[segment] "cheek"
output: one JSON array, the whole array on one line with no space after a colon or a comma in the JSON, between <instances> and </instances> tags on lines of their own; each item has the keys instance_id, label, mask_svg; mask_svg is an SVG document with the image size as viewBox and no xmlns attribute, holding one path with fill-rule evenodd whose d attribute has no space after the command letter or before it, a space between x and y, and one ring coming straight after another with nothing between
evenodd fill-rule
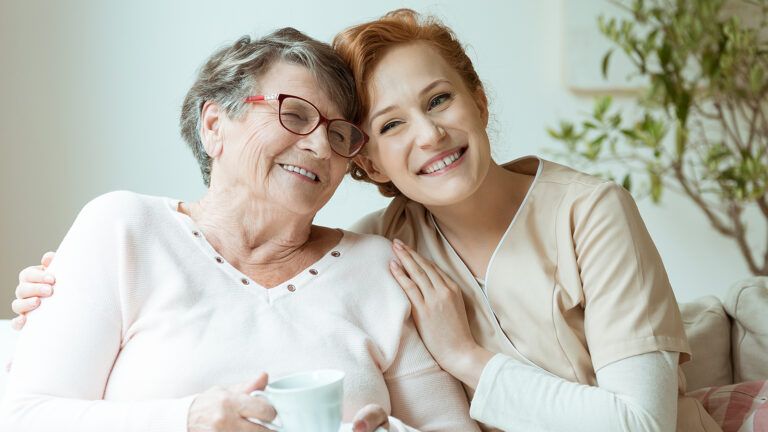
<instances>
[{"instance_id":1,"label":"cheek","mask_svg":"<svg viewBox=\"0 0 768 432\"><path fill-rule=\"evenodd\" d=\"M389 177L408 170L408 160L409 152L407 146L403 144L407 139L401 135L397 137L389 139L372 149L369 153L369 157L378 168L381 173Z\"/></svg>"},{"instance_id":2,"label":"cheek","mask_svg":"<svg viewBox=\"0 0 768 432\"><path fill-rule=\"evenodd\" d=\"M338 156L333 156L339 160L333 160L331 163L331 176L334 180L337 185L342 181L345 174L349 165L349 160L345 158Z\"/></svg>"}]
</instances>

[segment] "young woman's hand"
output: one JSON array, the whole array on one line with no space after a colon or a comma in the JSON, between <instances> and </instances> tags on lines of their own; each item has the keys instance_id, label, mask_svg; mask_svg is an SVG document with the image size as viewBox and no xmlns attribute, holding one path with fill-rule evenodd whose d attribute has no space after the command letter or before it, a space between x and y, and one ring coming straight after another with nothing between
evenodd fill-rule
<instances>
[{"instance_id":1,"label":"young woman's hand","mask_svg":"<svg viewBox=\"0 0 768 432\"><path fill-rule=\"evenodd\" d=\"M42 297L49 297L53 292L54 276L46 271L51 262L55 256L55 252L46 252L41 259L41 265L27 267L19 273L19 283L15 292L17 299L12 302L11 308L18 316L12 320L12 327L17 330L20 330L26 322L26 314L39 306Z\"/></svg>"},{"instance_id":2,"label":"young woman's hand","mask_svg":"<svg viewBox=\"0 0 768 432\"><path fill-rule=\"evenodd\" d=\"M399 240L394 240L393 249L397 259L390 263L391 272L408 297L412 305L412 312L415 324L428 350L443 369L472 388L476 388L483 368L494 354L478 346L471 334L461 291L457 284L432 262L424 258Z\"/></svg>"},{"instance_id":3,"label":"young woman's hand","mask_svg":"<svg viewBox=\"0 0 768 432\"><path fill-rule=\"evenodd\" d=\"M376 404L369 404L360 409L355 416L352 426L353 426L353 432L379 432L383 431L390 432L389 428L388 415L382 407Z\"/></svg>"}]
</instances>

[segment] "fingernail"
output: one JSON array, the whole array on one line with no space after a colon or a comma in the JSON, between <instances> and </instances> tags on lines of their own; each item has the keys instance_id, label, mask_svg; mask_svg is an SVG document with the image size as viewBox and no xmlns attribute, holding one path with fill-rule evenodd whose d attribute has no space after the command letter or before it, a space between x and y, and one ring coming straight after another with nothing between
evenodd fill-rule
<instances>
[{"instance_id":1,"label":"fingernail","mask_svg":"<svg viewBox=\"0 0 768 432\"><path fill-rule=\"evenodd\" d=\"M53 276L51 275L47 275L44 277L44 281L47 283L54 283L55 280Z\"/></svg>"},{"instance_id":2,"label":"fingernail","mask_svg":"<svg viewBox=\"0 0 768 432\"><path fill-rule=\"evenodd\" d=\"M393 244L395 248L395 249L399 250L403 250L403 244L396 240Z\"/></svg>"},{"instance_id":3,"label":"fingernail","mask_svg":"<svg viewBox=\"0 0 768 432\"><path fill-rule=\"evenodd\" d=\"M42 294L46 295L50 295L51 293L51 287L49 286L45 286L41 288L41 290Z\"/></svg>"}]
</instances>

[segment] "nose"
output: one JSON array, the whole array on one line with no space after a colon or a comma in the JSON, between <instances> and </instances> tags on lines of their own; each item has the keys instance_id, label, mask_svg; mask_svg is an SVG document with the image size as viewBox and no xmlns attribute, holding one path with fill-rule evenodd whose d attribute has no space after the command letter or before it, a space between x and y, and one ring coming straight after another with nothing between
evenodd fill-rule
<instances>
[{"instance_id":1,"label":"nose","mask_svg":"<svg viewBox=\"0 0 768 432\"><path fill-rule=\"evenodd\" d=\"M420 118L415 120L416 138L416 143L420 148L429 149L439 146L441 141L446 135L445 130L437 123L432 119L426 116L421 116Z\"/></svg>"},{"instance_id":2,"label":"nose","mask_svg":"<svg viewBox=\"0 0 768 432\"><path fill-rule=\"evenodd\" d=\"M303 150L312 152L316 158L324 160L330 158L332 151L330 147L330 143L328 137L327 124L320 124L313 132L308 135L302 137L297 143L298 147Z\"/></svg>"}]
</instances>

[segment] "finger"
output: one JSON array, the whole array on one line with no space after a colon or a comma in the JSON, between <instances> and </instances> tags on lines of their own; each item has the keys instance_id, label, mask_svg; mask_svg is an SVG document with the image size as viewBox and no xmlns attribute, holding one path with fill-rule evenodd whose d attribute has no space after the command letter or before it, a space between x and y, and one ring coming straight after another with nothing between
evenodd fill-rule
<instances>
[{"instance_id":1,"label":"finger","mask_svg":"<svg viewBox=\"0 0 768 432\"><path fill-rule=\"evenodd\" d=\"M253 380L249 382L233 385L226 388L232 392L237 394L241 394L250 395L250 393L256 390L263 390L266 386L268 382L268 376L266 373L262 372Z\"/></svg>"},{"instance_id":2,"label":"finger","mask_svg":"<svg viewBox=\"0 0 768 432\"><path fill-rule=\"evenodd\" d=\"M434 268L437 273L442 279L445 285L454 292L457 293L461 292L461 290L454 280L443 271L440 267L435 265Z\"/></svg>"},{"instance_id":3,"label":"finger","mask_svg":"<svg viewBox=\"0 0 768 432\"><path fill-rule=\"evenodd\" d=\"M35 283L20 283L17 287L15 293L17 299L24 299L32 297L49 297L52 293L52 286L47 284Z\"/></svg>"},{"instance_id":4,"label":"finger","mask_svg":"<svg viewBox=\"0 0 768 432\"><path fill-rule=\"evenodd\" d=\"M439 268L432 261L425 258L409 246L397 239L394 241L400 245L423 270L427 275L434 286L445 283L444 279L435 271Z\"/></svg>"},{"instance_id":5,"label":"finger","mask_svg":"<svg viewBox=\"0 0 768 432\"><path fill-rule=\"evenodd\" d=\"M353 432L374 432L379 426L387 429L389 425L388 420L388 415L381 406L374 404L369 404L358 411L353 420Z\"/></svg>"},{"instance_id":6,"label":"finger","mask_svg":"<svg viewBox=\"0 0 768 432\"><path fill-rule=\"evenodd\" d=\"M11 325L12 329L18 331L22 329L26 322L26 316L24 315L19 315L11 321Z\"/></svg>"},{"instance_id":7,"label":"finger","mask_svg":"<svg viewBox=\"0 0 768 432\"><path fill-rule=\"evenodd\" d=\"M394 249L396 256L401 264L406 273L419 287L423 292L432 289L432 281L422 267L415 261L410 253L403 247L395 242Z\"/></svg>"},{"instance_id":8,"label":"finger","mask_svg":"<svg viewBox=\"0 0 768 432\"><path fill-rule=\"evenodd\" d=\"M246 419L241 419L236 421L234 430L241 432L274 432L274 430L262 425L253 422Z\"/></svg>"},{"instance_id":9,"label":"finger","mask_svg":"<svg viewBox=\"0 0 768 432\"><path fill-rule=\"evenodd\" d=\"M43 269L42 266L31 266L22 270L19 274L19 282L21 283L25 282L34 283L43 283L52 284L56 281L52 274L50 274Z\"/></svg>"},{"instance_id":10,"label":"finger","mask_svg":"<svg viewBox=\"0 0 768 432\"><path fill-rule=\"evenodd\" d=\"M43 267L45 269L50 266L51 261L52 261L55 256L55 252L49 251L44 254L41 259L41 264Z\"/></svg>"},{"instance_id":11,"label":"finger","mask_svg":"<svg viewBox=\"0 0 768 432\"><path fill-rule=\"evenodd\" d=\"M11 307L14 313L21 315L21 314L25 314L37 308L40 304L40 299L37 297L31 297L29 298L21 299L17 299L12 302Z\"/></svg>"},{"instance_id":12,"label":"finger","mask_svg":"<svg viewBox=\"0 0 768 432\"><path fill-rule=\"evenodd\" d=\"M271 422L275 419L277 415L276 411L270 402L266 399L262 397L253 397L249 395L241 395L236 399L240 405L238 412L243 418L252 418L264 421Z\"/></svg>"},{"instance_id":13,"label":"finger","mask_svg":"<svg viewBox=\"0 0 768 432\"><path fill-rule=\"evenodd\" d=\"M393 276L405 293L411 303L415 306L422 304L424 300L423 294L416 283L411 280L405 272L401 265L394 259L390 261L390 270Z\"/></svg>"}]
</instances>

